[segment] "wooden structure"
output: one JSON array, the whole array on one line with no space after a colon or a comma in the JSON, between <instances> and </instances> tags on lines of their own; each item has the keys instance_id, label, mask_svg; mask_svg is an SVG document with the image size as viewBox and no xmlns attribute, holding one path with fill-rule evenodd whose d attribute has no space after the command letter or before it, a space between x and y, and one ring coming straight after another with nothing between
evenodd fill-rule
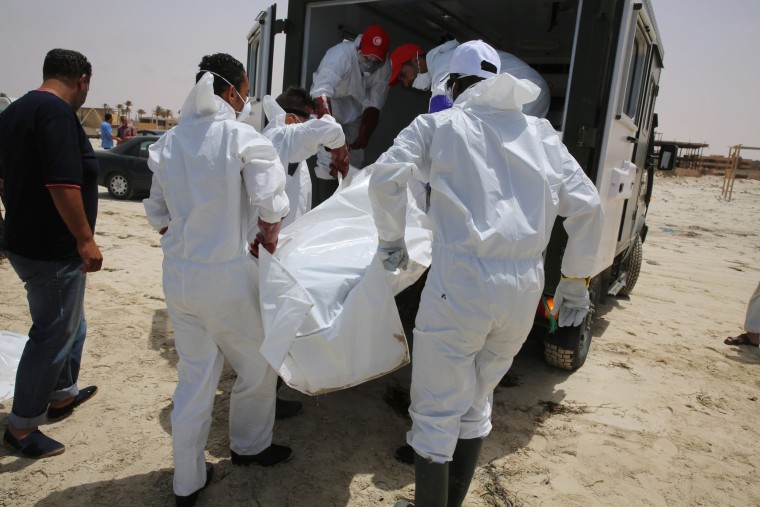
<instances>
[{"instance_id":1,"label":"wooden structure","mask_svg":"<svg viewBox=\"0 0 760 507\"><path fill-rule=\"evenodd\" d=\"M724 176L728 165L729 157L722 155L704 155L701 161L701 174L706 175L715 175ZM742 157L739 160L736 167L737 173L736 177L741 178L742 174L751 174L756 171L760 172L760 161Z\"/></svg>"},{"instance_id":2,"label":"wooden structure","mask_svg":"<svg viewBox=\"0 0 760 507\"><path fill-rule=\"evenodd\" d=\"M656 140L654 143L655 148L659 149L664 146L675 146L677 150L677 159L676 166L682 168L700 170L702 161L702 151L710 145L703 143L697 143L677 141L670 141Z\"/></svg>"},{"instance_id":3,"label":"wooden structure","mask_svg":"<svg viewBox=\"0 0 760 507\"><path fill-rule=\"evenodd\" d=\"M736 175L736 171L740 165L741 161L740 153L742 149L745 150L760 150L760 147L748 147L740 144L730 147L724 179L721 197L730 203L734 183Z\"/></svg>"}]
</instances>

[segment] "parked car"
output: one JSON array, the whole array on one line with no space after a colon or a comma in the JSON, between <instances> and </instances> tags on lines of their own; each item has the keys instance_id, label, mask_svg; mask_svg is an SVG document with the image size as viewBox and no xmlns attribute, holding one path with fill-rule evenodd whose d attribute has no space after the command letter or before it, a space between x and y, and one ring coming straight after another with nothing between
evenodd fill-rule
<instances>
[{"instance_id":1,"label":"parked car","mask_svg":"<svg viewBox=\"0 0 760 507\"><path fill-rule=\"evenodd\" d=\"M131 198L136 195L141 195L149 193L153 174L147 166L148 148L160 138L154 134L149 136L136 136L110 150L95 152L99 165L98 184L105 187L113 198L122 200Z\"/></svg>"},{"instance_id":2,"label":"parked car","mask_svg":"<svg viewBox=\"0 0 760 507\"><path fill-rule=\"evenodd\" d=\"M0 97L0 113L6 109L14 100L17 100L14 98L5 96L1 96L3 97Z\"/></svg>"},{"instance_id":3,"label":"parked car","mask_svg":"<svg viewBox=\"0 0 760 507\"><path fill-rule=\"evenodd\" d=\"M160 136L162 135L167 131L163 130L137 130L137 134L140 135L153 135Z\"/></svg>"}]
</instances>

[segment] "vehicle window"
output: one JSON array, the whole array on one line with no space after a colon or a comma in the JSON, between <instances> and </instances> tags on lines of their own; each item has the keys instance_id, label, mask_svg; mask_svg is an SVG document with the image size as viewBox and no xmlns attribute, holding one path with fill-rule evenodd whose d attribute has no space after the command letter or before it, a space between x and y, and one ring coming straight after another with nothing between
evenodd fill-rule
<instances>
[{"instance_id":1,"label":"vehicle window","mask_svg":"<svg viewBox=\"0 0 760 507\"><path fill-rule=\"evenodd\" d=\"M133 157L137 157L139 156L140 146L139 144L135 144L131 146L128 149L124 151L124 155L132 156Z\"/></svg>"},{"instance_id":2,"label":"vehicle window","mask_svg":"<svg viewBox=\"0 0 760 507\"><path fill-rule=\"evenodd\" d=\"M259 50L261 42L261 32L259 31L249 39L248 50L248 66L247 70L249 78L249 96L255 96L256 84L258 65Z\"/></svg>"},{"instance_id":3,"label":"vehicle window","mask_svg":"<svg viewBox=\"0 0 760 507\"><path fill-rule=\"evenodd\" d=\"M147 141L143 141L139 146L139 152L138 156L142 158L148 158L149 148L155 141L154 140L151 140Z\"/></svg>"},{"instance_id":4,"label":"vehicle window","mask_svg":"<svg viewBox=\"0 0 760 507\"><path fill-rule=\"evenodd\" d=\"M645 65L648 54L648 46L646 37L641 25L637 23L637 28L628 68L628 81L626 89L624 112L627 117L636 122L637 116L637 111L639 104L643 87L645 83Z\"/></svg>"}]
</instances>

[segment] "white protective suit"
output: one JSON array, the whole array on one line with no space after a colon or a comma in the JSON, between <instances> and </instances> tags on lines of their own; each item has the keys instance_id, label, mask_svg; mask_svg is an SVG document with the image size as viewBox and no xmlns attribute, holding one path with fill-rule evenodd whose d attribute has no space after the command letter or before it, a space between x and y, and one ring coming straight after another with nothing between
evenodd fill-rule
<instances>
[{"instance_id":1,"label":"white protective suit","mask_svg":"<svg viewBox=\"0 0 760 507\"><path fill-rule=\"evenodd\" d=\"M277 376L258 350L264 338L259 303L257 262L247 251L257 232L258 217L269 223L276 223L290 211L285 190L285 172L271 143L252 127L237 121L233 108L213 93L213 76L207 72L197 83L183 105L179 124L150 147L148 164L154 174L150 197L143 202L149 222L157 230L169 227L160 240L164 252L163 285L178 354L178 378L172 415L172 435L175 466L174 493L184 496L199 490L205 482L204 450L211 422L211 412L225 357L237 372L237 379L230 395L229 433L231 450L247 456L261 452L271 445Z\"/></svg>"},{"instance_id":2,"label":"white protective suit","mask_svg":"<svg viewBox=\"0 0 760 507\"><path fill-rule=\"evenodd\" d=\"M336 121L342 125L348 145L354 141L359 132L362 114L365 108L372 107L381 110L385 103L389 88L388 82L392 71L389 57L382 66L368 77L363 76L358 61L357 51L361 43L361 34L353 41L344 41L334 46L327 51L314 74L310 94L315 98L324 95L330 98L333 115ZM323 179L334 179L329 174L330 154L324 150L320 150L317 155L316 175ZM350 150L350 164L361 169L365 150Z\"/></svg>"},{"instance_id":3,"label":"white protective suit","mask_svg":"<svg viewBox=\"0 0 760 507\"><path fill-rule=\"evenodd\" d=\"M439 463L451 460L457 439L483 438L490 432L491 401L493 390L510 366L530 330L544 284L543 256L557 215L565 216L564 226L569 236L562 267L565 276L584 277L591 275L596 249L602 232L603 212L596 188L563 145L548 121L520 113L521 106L536 97L537 88L508 74L499 74L466 90L450 109L419 116L397 136L393 146L372 165L370 196L380 238L391 242L403 236L407 200L406 183L411 175L431 185L429 217L434 221L432 261L415 326L410 414L414 423L406 438L418 454Z\"/></svg>"},{"instance_id":4,"label":"white protective suit","mask_svg":"<svg viewBox=\"0 0 760 507\"><path fill-rule=\"evenodd\" d=\"M289 200L291 211L282 223L283 229L311 209L312 184L306 159L321 151L323 146L330 148L339 148L345 144L345 137L341 127L331 116L326 115L319 119L313 119L297 124L286 125L285 120L286 113L272 97L268 95L263 98L263 108L269 122L261 133L271 141L278 153L281 162L288 172L285 190Z\"/></svg>"},{"instance_id":5,"label":"white protective suit","mask_svg":"<svg viewBox=\"0 0 760 507\"><path fill-rule=\"evenodd\" d=\"M752 333L760 333L760 282L754 292L751 296L748 304L744 326L745 332Z\"/></svg>"},{"instance_id":6,"label":"white protective suit","mask_svg":"<svg viewBox=\"0 0 760 507\"><path fill-rule=\"evenodd\" d=\"M515 56L505 52L497 50L501 62L500 73L508 73L519 79L526 79L537 85L540 89L540 93L536 99L523 105L522 110L523 114L544 118L548 112L551 98L549 85L538 72L529 65ZM452 40L434 48L427 53L425 59L432 82L432 97L446 94L445 86L449 73L449 65L455 49L460 45L458 41Z\"/></svg>"}]
</instances>

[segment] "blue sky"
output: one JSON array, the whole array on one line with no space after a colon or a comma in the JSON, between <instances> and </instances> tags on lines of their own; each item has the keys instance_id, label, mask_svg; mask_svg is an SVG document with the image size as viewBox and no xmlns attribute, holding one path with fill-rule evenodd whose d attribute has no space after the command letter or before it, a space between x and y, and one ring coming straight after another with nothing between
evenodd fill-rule
<instances>
[{"instance_id":1,"label":"blue sky","mask_svg":"<svg viewBox=\"0 0 760 507\"><path fill-rule=\"evenodd\" d=\"M138 107L151 112L157 105L177 111L193 81L194 72L201 55L222 51L246 61L246 37L258 13L273 2L265 0L223 0L212 4L206 0L134 0L120 4L80 0L3 0L2 16L5 24L0 32L0 69L0 91L18 97L41 83L41 68L45 53L54 46L75 49L87 55L95 69L87 106L115 105L130 100ZM665 63L656 110L659 114L661 138L710 143L709 153L727 154L729 144L760 146L760 129L756 126L760 113L760 0L652 0L665 49ZM286 15L288 2L279 1L279 17Z\"/></svg>"}]
</instances>

